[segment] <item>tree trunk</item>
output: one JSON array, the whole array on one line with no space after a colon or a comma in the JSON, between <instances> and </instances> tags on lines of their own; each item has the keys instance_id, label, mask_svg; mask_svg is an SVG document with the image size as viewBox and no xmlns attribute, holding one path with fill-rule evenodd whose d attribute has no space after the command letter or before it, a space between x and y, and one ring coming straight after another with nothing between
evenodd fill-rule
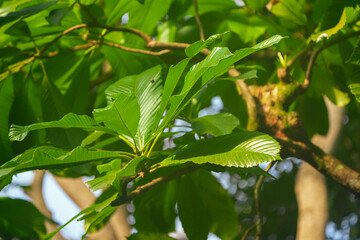
<instances>
[{"instance_id":1,"label":"tree trunk","mask_svg":"<svg viewBox=\"0 0 360 240\"><path fill-rule=\"evenodd\" d=\"M327 221L328 212L327 207L327 197L326 184L324 176L306 162L302 162L304 167L300 168L296 179L295 191L298 204L298 222L296 240L320 240L325 239L325 229ZM341 107L337 107L326 98L324 98L328 109L329 117L329 130L326 136L314 135L312 142L326 152L331 153L334 149L336 142L341 131L343 118L345 110Z\"/></svg>"}]
</instances>

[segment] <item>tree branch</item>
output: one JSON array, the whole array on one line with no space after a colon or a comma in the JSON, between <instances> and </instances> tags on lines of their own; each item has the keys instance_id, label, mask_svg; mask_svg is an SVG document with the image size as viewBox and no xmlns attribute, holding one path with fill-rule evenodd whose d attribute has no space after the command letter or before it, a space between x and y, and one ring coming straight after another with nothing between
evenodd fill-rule
<instances>
[{"instance_id":1,"label":"tree branch","mask_svg":"<svg viewBox=\"0 0 360 240\"><path fill-rule=\"evenodd\" d=\"M205 40L204 36L204 32L201 20L200 20L198 12L198 5L197 0L193 0L193 2L195 13L195 17L197 24L199 28L200 39L204 41Z\"/></svg>"},{"instance_id":2,"label":"tree branch","mask_svg":"<svg viewBox=\"0 0 360 240\"><path fill-rule=\"evenodd\" d=\"M236 79L236 84L240 89L245 101L247 106L248 118L247 129L251 131L258 129L259 126L258 115L257 105L254 98L249 89L247 85L243 79L238 79L237 81ZM229 76L232 77L236 77L240 75L240 74L237 70L233 68L228 71Z\"/></svg>"},{"instance_id":3,"label":"tree branch","mask_svg":"<svg viewBox=\"0 0 360 240\"><path fill-rule=\"evenodd\" d=\"M94 44L105 45L112 47L118 48L129 52L133 52L138 53L155 56L159 56L170 52L172 50L168 49L165 49L158 52L148 51L149 50L135 49L126 47L115 43L104 42L100 43L102 42L93 41Z\"/></svg>"},{"instance_id":4,"label":"tree branch","mask_svg":"<svg viewBox=\"0 0 360 240\"><path fill-rule=\"evenodd\" d=\"M281 139L277 139L282 146L282 158L291 157L296 157L302 159L310 164L315 168L326 176L338 183L347 189L358 197L360 197L360 173L350 168L344 164L336 158L330 155L325 153L320 149L310 143L306 144L302 142L299 142L288 139Z\"/></svg>"},{"instance_id":5,"label":"tree branch","mask_svg":"<svg viewBox=\"0 0 360 240\"><path fill-rule=\"evenodd\" d=\"M138 196L143 194L152 189L162 184L166 183L183 175L194 171L198 169L195 167L187 167L173 173L167 176L157 178L148 183L138 187L129 194L128 195L124 195L124 194L119 198L115 200L110 204L113 206L118 206L128 202L134 199Z\"/></svg>"}]
</instances>

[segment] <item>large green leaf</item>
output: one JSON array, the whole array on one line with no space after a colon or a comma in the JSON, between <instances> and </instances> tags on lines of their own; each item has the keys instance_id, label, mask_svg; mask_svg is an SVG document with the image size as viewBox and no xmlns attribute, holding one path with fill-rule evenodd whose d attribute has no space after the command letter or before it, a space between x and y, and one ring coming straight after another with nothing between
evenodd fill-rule
<instances>
[{"instance_id":1,"label":"large green leaf","mask_svg":"<svg viewBox=\"0 0 360 240\"><path fill-rule=\"evenodd\" d=\"M53 1L51 1L44 3L31 6L30 7L26 7L18 11L9 13L5 16L1 16L0 19L0 27L7 23L18 19L22 17L23 18L28 17L37 13L51 6L57 2L57 0Z\"/></svg>"},{"instance_id":2,"label":"large green leaf","mask_svg":"<svg viewBox=\"0 0 360 240\"><path fill-rule=\"evenodd\" d=\"M307 18L305 12L305 4L304 0L300 1L300 2L293 0L282 0L277 4L272 7L271 12L277 16L283 17L297 24L301 25L305 25L307 22Z\"/></svg>"},{"instance_id":3,"label":"large green leaf","mask_svg":"<svg viewBox=\"0 0 360 240\"><path fill-rule=\"evenodd\" d=\"M123 93L119 93L117 99L110 105L104 108L100 109L94 109L93 113L95 120L99 123L103 123L109 128L115 131L127 141L132 144L136 147L135 137L137 133L137 128L139 123L140 115L140 107L134 94L132 93L125 94Z\"/></svg>"},{"instance_id":4,"label":"large green leaf","mask_svg":"<svg viewBox=\"0 0 360 240\"><path fill-rule=\"evenodd\" d=\"M162 116L166 108L169 103L170 98L174 91L186 67L190 60L190 58L186 58L174 66L171 66L167 75L162 95L161 104L157 114L155 118L155 123L159 123Z\"/></svg>"},{"instance_id":5,"label":"large green leaf","mask_svg":"<svg viewBox=\"0 0 360 240\"><path fill-rule=\"evenodd\" d=\"M233 239L237 234L238 224L237 215L233 201L226 191L222 187L212 174L207 171L200 170L181 178L178 196L178 206L179 216L185 231L190 240L193 239L207 239L208 232L212 232L222 239L227 240Z\"/></svg>"},{"instance_id":6,"label":"large green leaf","mask_svg":"<svg viewBox=\"0 0 360 240\"><path fill-rule=\"evenodd\" d=\"M137 127L137 132L135 138L138 149L142 150L146 143L150 138L156 127L158 126L159 122L156 122L157 119L155 117L159 109L161 101L162 89L162 85L161 66L156 66L138 75L125 77L126 78L121 79L108 87L105 93L112 98L116 100L119 96L121 97L125 94L133 93L135 96L140 108L140 118L139 123Z\"/></svg>"},{"instance_id":7,"label":"large green leaf","mask_svg":"<svg viewBox=\"0 0 360 240\"><path fill-rule=\"evenodd\" d=\"M0 160L0 164L10 159L13 155L11 147L11 144L7 136L8 135L9 119L9 115L12 103L13 103L14 97L14 93L12 79L10 78L4 81L0 82L0 106L1 110L0 119L0 152L2 156L2 159Z\"/></svg>"},{"instance_id":8,"label":"large green leaf","mask_svg":"<svg viewBox=\"0 0 360 240\"><path fill-rule=\"evenodd\" d=\"M13 141L21 141L27 136L30 131L49 128L79 128L93 130L98 130L106 132L114 133L109 129L101 126L97 124L95 120L94 120L88 116L84 115L77 115L70 112L61 119L57 121L37 123L26 126L11 125L9 134L9 138Z\"/></svg>"},{"instance_id":9,"label":"large green leaf","mask_svg":"<svg viewBox=\"0 0 360 240\"><path fill-rule=\"evenodd\" d=\"M46 229L44 223L45 218L33 204L27 201L19 199L0 198L0 237L4 239L12 239L16 238L23 239L41 239L41 237L45 235Z\"/></svg>"},{"instance_id":10,"label":"large green leaf","mask_svg":"<svg viewBox=\"0 0 360 240\"><path fill-rule=\"evenodd\" d=\"M263 162L273 161L281 159L279 155L280 147L276 141L268 135L257 132L241 132L207 139L203 139L187 145L180 149L160 163L160 166L167 166L183 164L189 162L197 164L202 164L209 163L223 166L234 167L250 167L255 166Z\"/></svg>"},{"instance_id":11,"label":"large green leaf","mask_svg":"<svg viewBox=\"0 0 360 240\"><path fill-rule=\"evenodd\" d=\"M227 24L230 30L238 35L241 40L245 43L247 43L256 40L256 39L264 34L266 30L266 21L261 18L257 16L250 16L244 13L240 12L237 12L230 15Z\"/></svg>"},{"instance_id":12,"label":"large green leaf","mask_svg":"<svg viewBox=\"0 0 360 240\"><path fill-rule=\"evenodd\" d=\"M239 125L239 121L236 117L229 113L221 113L213 115L209 115L194 119L191 121L192 127L198 134L202 135L206 133L208 133L214 136L219 136L229 134L232 132L235 127Z\"/></svg>"},{"instance_id":13,"label":"large green leaf","mask_svg":"<svg viewBox=\"0 0 360 240\"><path fill-rule=\"evenodd\" d=\"M166 126L191 100L199 91L202 87L212 79L225 73L234 64L245 57L255 52L271 46L278 43L283 37L275 35L267 39L252 47L241 49L232 54L230 52L227 48L214 48L208 56L202 61L194 65L187 74L184 81L184 85L180 93L171 97L170 100L170 107L162 122L161 126Z\"/></svg>"},{"instance_id":14,"label":"large green leaf","mask_svg":"<svg viewBox=\"0 0 360 240\"><path fill-rule=\"evenodd\" d=\"M116 158L129 159L128 154L123 152L117 151L91 151L87 149L82 147L78 147L69 152L69 151L53 147L47 146L42 146L27 151L22 154L17 156L0 167L0 189L1 189L10 182L7 181L15 174L21 172L37 169L62 168L78 164L109 158Z\"/></svg>"},{"instance_id":15,"label":"large green leaf","mask_svg":"<svg viewBox=\"0 0 360 240\"><path fill-rule=\"evenodd\" d=\"M134 227L140 232L147 232L166 233L171 232L175 230L175 219L177 215L175 211L176 199L177 195L178 183L179 182L174 180L160 186L142 195L137 197L133 202L135 206L135 210L134 215L136 221Z\"/></svg>"}]
</instances>

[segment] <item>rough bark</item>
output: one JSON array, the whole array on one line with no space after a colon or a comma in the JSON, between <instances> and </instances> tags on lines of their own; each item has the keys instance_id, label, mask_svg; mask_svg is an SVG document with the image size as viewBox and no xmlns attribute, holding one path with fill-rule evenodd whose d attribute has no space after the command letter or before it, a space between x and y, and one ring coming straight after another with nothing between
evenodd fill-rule
<instances>
[{"instance_id":1,"label":"rough bark","mask_svg":"<svg viewBox=\"0 0 360 240\"><path fill-rule=\"evenodd\" d=\"M295 192L298 204L298 213L299 211L296 240L312 240L310 239L318 240L325 239L325 229L328 215L327 202L327 195L325 178L320 172L313 168L310 164L303 162L303 166L299 170L296 180ZM333 150L341 130L342 122L344 114L344 108L337 107L326 98L325 99L329 114L329 130L326 136L316 135L312 138L312 143L319 147L325 152L330 154Z\"/></svg>"}]
</instances>

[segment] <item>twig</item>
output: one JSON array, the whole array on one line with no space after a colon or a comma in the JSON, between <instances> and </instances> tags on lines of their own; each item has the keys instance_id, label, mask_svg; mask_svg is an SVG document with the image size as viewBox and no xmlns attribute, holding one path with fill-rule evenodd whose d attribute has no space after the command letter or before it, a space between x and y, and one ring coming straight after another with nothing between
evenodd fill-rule
<instances>
[{"instance_id":1,"label":"twig","mask_svg":"<svg viewBox=\"0 0 360 240\"><path fill-rule=\"evenodd\" d=\"M168 49L165 49L158 52L149 51L149 50L136 49L127 47L114 43L105 42L101 43L97 41L92 41L92 43L97 44L101 44L106 45L112 47L118 48L129 52L132 52L144 54L155 56L159 56L170 52L172 50Z\"/></svg>"},{"instance_id":2,"label":"twig","mask_svg":"<svg viewBox=\"0 0 360 240\"><path fill-rule=\"evenodd\" d=\"M262 229L262 218L260 200L259 193L262 183L264 179L264 176L260 176L256 184L254 191L255 207L256 205L257 219L258 217L256 224L256 235L255 239L258 240L260 240L260 237ZM275 163L276 162L272 162L266 167L265 171L269 171Z\"/></svg>"},{"instance_id":3,"label":"twig","mask_svg":"<svg viewBox=\"0 0 360 240\"><path fill-rule=\"evenodd\" d=\"M247 229L244 234L242 238L241 239L241 240L245 240L248 235L252 230L256 228L257 224L256 223L254 224Z\"/></svg>"},{"instance_id":4,"label":"twig","mask_svg":"<svg viewBox=\"0 0 360 240\"><path fill-rule=\"evenodd\" d=\"M152 189L160 185L168 182L176 178L194 171L198 169L194 167L188 167L177 171L167 176L157 178L148 183L141 186L140 186L133 191L129 194L125 196L123 195L119 198L115 200L110 204L113 206L118 206L128 202L132 200L138 196L143 194Z\"/></svg>"},{"instance_id":5,"label":"twig","mask_svg":"<svg viewBox=\"0 0 360 240\"><path fill-rule=\"evenodd\" d=\"M62 37L65 35L66 35L71 32L78 29L85 28L89 25L86 24L78 24L80 25L76 25L64 31L50 42L41 50L40 55L47 51L50 47Z\"/></svg>"},{"instance_id":6,"label":"twig","mask_svg":"<svg viewBox=\"0 0 360 240\"><path fill-rule=\"evenodd\" d=\"M259 125L258 116L258 112L256 102L247 85L243 79L238 79L237 81L236 79L236 84L240 89L243 95L245 101L247 105L247 110L249 119L248 120L247 129L252 131L258 129ZM240 75L240 73L235 69L229 69L228 73L230 77L236 77Z\"/></svg>"},{"instance_id":7,"label":"twig","mask_svg":"<svg viewBox=\"0 0 360 240\"><path fill-rule=\"evenodd\" d=\"M198 5L197 0L193 0L193 2L195 13L195 17L198 27L199 27L200 39L204 41L205 40L203 27L202 24L202 23L199 17L198 10Z\"/></svg>"},{"instance_id":8,"label":"twig","mask_svg":"<svg viewBox=\"0 0 360 240\"><path fill-rule=\"evenodd\" d=\"M312 52L307 68L305 77L304 82L301 86L301 87L303 91L307 89L309 87L312 75L313 68L315 64L317 57L322 51L336 44L346 40L350 38L355 37L360 35L360 31L356 31L341 36L341 37L331 40L327 42Z\"/></svg>"},{"instance_id":9,"label":"twig","mask_svg":"<svg viewBox=\"0 0 360 240\"><path fill-rule=\"evenodd\" d=\"M111 31L115 31L126 32L131 33L140 37L147 43L150 43L152 40L151 36L150 36L143 32L137 29L132 28L128 27L114 27L100 24L96 23L87 24L90 26L88 27L96 27L105 29Z\"/></svg>"}]
</instances>

